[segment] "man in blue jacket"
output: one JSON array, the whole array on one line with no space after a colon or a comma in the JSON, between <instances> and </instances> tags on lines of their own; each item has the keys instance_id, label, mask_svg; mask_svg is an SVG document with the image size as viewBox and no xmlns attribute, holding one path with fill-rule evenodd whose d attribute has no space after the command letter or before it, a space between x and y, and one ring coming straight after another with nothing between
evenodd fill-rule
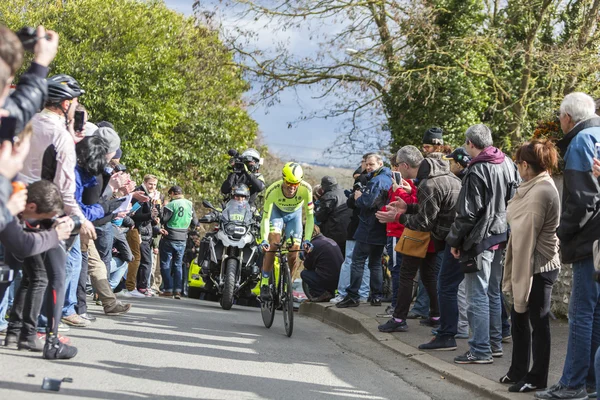
<instances>
[{"instance_id":1,"label":"man in blue jacket","mask_svg":"<svg viewBox=\"0 0 600 400\"><path fill-rule=\"evenodd\" d=\"M600 287L593 278L594 267L593 256L593 243L600 238L600 184L598 178L593 177L592 168L593 158L597 157L595 147L600 141L600 119L595 113L595 102L591 97L583 93L577 92L566 96L560 106L560 124L565 136L557 145L565 162L563 191L560 224L557 231L560 242L561 261L566 264L572 264L573 279L569 311L569 335L567 353L561 379L546 391L536 392L536 398L547 399L580 399L587 398L588 394L586 390L595 391L593 358L599 345L600 329Z\"/></svg>"},{"instance_id":2,"label":"man in blue jacket","mask_svg":"<svg viewBox=\"0 0 600 400\"><path fill-rule=\"evenodd\" d=\"M359 303L359 291L367 257L371 276L370 282L371 290L371 305L380 307L383 278L381 260L383 251L387 241L386 225L379 222L375 214L383 206L387 203L387 195L392 183L391 170L383 165L383 161L380 155L374 154L366 158L366 166L370 179L364 191L357 190L353 193L356 200L356 207L360 209L359 224L354 237L356 242L352 258L350 285L347 290L347 296L335 306L339 308L357 307Z\"/></svg>"}]
</instances>

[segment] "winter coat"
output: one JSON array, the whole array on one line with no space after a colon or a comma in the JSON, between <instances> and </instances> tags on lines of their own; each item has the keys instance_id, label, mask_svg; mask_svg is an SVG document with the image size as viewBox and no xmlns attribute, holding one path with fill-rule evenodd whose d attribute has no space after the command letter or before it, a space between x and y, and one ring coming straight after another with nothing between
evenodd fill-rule
<instances>
[{"instance_id":1,"label":"winter coat","mask_svg":"<svg viewBox=\"0 0 600 400\"><path fill-rule=\"evenodd\" d=\"M325 282L332 284L332 286L337 286L339 278L341 266L345 260L338 245L331 239L319 234L312 238L311 242L314 247L312 251L306 254L304 262L304 268L308 270L314 270L319 277Z\"/></svg>"},{"instance_id":2,"label":"winter coat","mask_svg":"<svg viewBox=\"0 0 600 400\"><path fill-rule=\"evenodd\" d=\"M376 212L380 210L388 201L387 197L389 189L392 185L392 177L390 169L386 167L383 167L372 173L369 181L361 196L355 201L356 207L360 209L358 228L354 236L355 240L374 245L386 245L387 241L386 228L385 224L381 224L376 217Z\"/></svg>"},{"instance_id":3,"label":"winter coat","mask_svg":"<svg viewBox=\"0 0 600 400\"><path fill-rule=\"evenodd\" d=\"M322 234L333 240L342 248L345 243L347 235L347 229L350 222L352 211L346 204L347 198L343 190L337 184L324 184L321 188L325 191L320 198L319 203L315 210L315 218L321 229Z\"/></svg>"},{"instance_id":4,"label":"winter coat","mask_svg":"<svg viewBox=\"0 0 600 400\"><path fill-rule=\"evenodd\" d=\"M408 204L407 213L400 216L400 223L412 230L424 232L431 232L433 238L439 241L445 240L455 216L455 209L461 187L461 180L450 172L449 164L445 161L426 158L422 162L417 173L418 184L417 189L417 204Z\"/></svg>"},{"instance_id":5,"label":"winter coat","mask_svg":"<svg viewBox=\"0 0 600 400\"><path fill-rule=\"evenodd\" d=\"M592 248L594 241L600 239L600 181L592 175L592 160L596 155L595 144L600 142L600 118L595 117L578 123L557 145L565 162L561 217L557 233L560 243L560 250L563 263L571 263L593 256Z\"/></svg>"},{"instance_id":6,"label":"winter coat","mask_svg":"<svg viewBox=\"0 0 600 400\"><path fill-rule=\"evenodd\" d=\"M508 226L506 218L506 211L508 202L513 196L519 183L520 179L514 162L497 148L490 146L482 151L479 155L472 160L464 177L456 209L457 215L446 240L449 245L462 251L466 255L475 256L491 248L508 240Z\"/></svg>"},{"instance_id":7,"label":"winter coat","mask_svg":"<svg viewBox=\"0 0 600 400\"><path fill-rule=\"evenodd\" d=\"M354 191L353 190L344 193L347 195L347 199L346 203L348 208L352 210L350 221L347 228L347 234L346 236L347 240L355 240L354 236L358 227L359 219L360 209L356 207L356 202L354 198ZM354 184L360 183L364 187L366 187L368 180L368 174L366 173L362 173L355 179Z\"/></svg>"},{"instance_id":8,"label":"winter coat","mask_svg":"<svg viewBox=\"0 0 600 400\"><path fill-rule=\"evenodd\" d=\"M135 227L138 231L142 240L142 241L149 242L151 241L154 233L153 230L153 225L157 224L153 221L151 213L152 209L151 201L141 203L141 207L135 212L131 216L131 217L135 223ZM144 191L145 195L149 196L149 195L144 186L140 185L133 191ZM133 199L132 204L139 202Z\"/></svg>"}]
</instances>

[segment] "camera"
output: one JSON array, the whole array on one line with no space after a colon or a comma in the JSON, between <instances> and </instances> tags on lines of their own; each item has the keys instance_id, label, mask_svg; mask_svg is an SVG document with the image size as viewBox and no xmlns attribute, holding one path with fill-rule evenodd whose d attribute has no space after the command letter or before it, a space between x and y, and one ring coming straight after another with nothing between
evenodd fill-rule
<instances>
[{"instance_id":1,"label":"camera","mask_svg":"<svg viewBox=\"0 0 600 400\"><path fill-rule=\"evenodd\" d=\"M363 191L365 188L365 186L360 182L356 182L353 187L353 191L358 191L363 192Z\"/></svg>"},{"instance_id":2,"label":"camera","mask_svg":"<svg viewBox=\"0 0 600 400\"><path fill-rule=\"evenodd\" d=\"M61 217L55 217L55 218L35 220L28 220L26 226L26 231L34 231L32 232L40 231L49 230L53 229L56 225L56 220ZM75 236L79 234L82 223L81 219L77 216L74 215L70 217L73 222L74 226L71 232L71 236Z\"/></svg>"},{"instance_id":3,"label":"camera","mask_svg":"<svg viewBox=\"0 0 600 400\"><path fill-rule=\"evenodd\" d=\"M37 41L44 38L49 41L49 36L47 35L44 37L37 37L37 32L36 28L30 27L24 27L16 33L17 36L21 42L23 47L25 51L33 52L35 45Z\"/></svg>"},{"instance_id":4,"label":"camera","mask_svg":"<svg viewBox=\"0 0 600 400\"><path fill-rule=\"evenodd\" d=\"M228 150L228 155L231 157L230 162L231 167L235 173L240 173L244 171L245 169L245 165L240 155L236 150L232 149Z\"/></svg>"},{"instance_id":5,"label":"camera","mask_svg":"<svg viewBox=\"0 0 600 400\"><path fill-rule=\"evenodd\" d=\"M114 172L123 172L123 173L127 171L127 169L125 165L123 164L117 164L114 168Z\"/></svg>"}]
</instances>

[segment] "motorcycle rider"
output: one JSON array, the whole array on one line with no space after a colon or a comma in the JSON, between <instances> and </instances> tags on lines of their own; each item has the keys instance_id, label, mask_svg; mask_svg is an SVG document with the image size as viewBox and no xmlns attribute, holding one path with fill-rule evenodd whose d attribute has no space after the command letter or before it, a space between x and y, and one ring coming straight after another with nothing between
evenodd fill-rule
<instances>
[{"instance_id":1,"label":"motorcycle rider","mask_svg":"<svg viewBox=\"0 0 600 400\"><path fill-rule=\"evenodd\" d=\"M312 188L307 182L303 181L303 169L298 163L288 162L282 169L283 179L272 184L266 192L263 216L261 223L261 249L266 252L264 256L261 286L261 299L268 302L271 298L271 291L269 287L269 282L273 269L275 253L267 251L281 242L281 234L285 224L285 236L294 242L288 257L290 269L290 275L293 276L294 270L302 236L302 207L306 212L306 225L304 235L303 247L308 253L312 248L311 240L314 226L314 217Z\"/></svg>"},{"instance_id":2,"label":"motorcycle rider","mask_svg":"<svg viewBox=\"0 0 600 400\"><path fill-rule=\"evenodd\" d=\"M249 189L250 195L248 200L251 205L255 205L259 193L265 190L265 184L263 176L259 173L260 163L260 155L257 150L250 148L243 152L240 156L233 157L230 162L233 169L221 186L221 192L228 200L232 194L232 190L243 183Z\"/></svg>"}]
</instances>

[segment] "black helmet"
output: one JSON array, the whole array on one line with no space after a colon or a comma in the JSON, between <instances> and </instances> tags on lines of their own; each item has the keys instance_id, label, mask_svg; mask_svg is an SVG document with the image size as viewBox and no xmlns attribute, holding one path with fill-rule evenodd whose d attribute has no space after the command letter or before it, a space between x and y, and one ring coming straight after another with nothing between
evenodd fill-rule
<instances>
[{"instance_id":1,"label":"black helmet","mask_svg":"<svg viewBox=\"0 0 600 400\"><path fill-rule=\"evenodd\" d=\"M232 191L232 196L242 196L248 198L250 195L250 191L247 185L243 184L238 184L240 185L235 186Z\"/></svg>"},{"instance_id":2,"label":"black helmet","mask_svg":"<svg viewBox=\"0 0 600 400\"><path fill-rule=\"evenodd\" d=\"M51 77L47 79L48 91L48 101L53 102L59 102L65 100L69 100L80 96L85 93L85 92L74 78L68 75L60 74Z\"/></svg>"}]
</instances>

